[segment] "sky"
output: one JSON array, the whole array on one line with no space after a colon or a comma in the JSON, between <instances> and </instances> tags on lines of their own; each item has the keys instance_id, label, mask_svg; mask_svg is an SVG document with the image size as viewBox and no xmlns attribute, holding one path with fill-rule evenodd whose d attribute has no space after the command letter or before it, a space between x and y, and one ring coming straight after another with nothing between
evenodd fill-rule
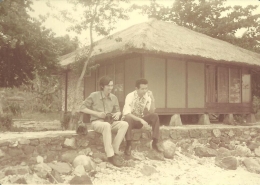
<instances>
[{"instance_id":1,"label":"sky","mask_svg":"<svg viewBox=\"0 0 260 185\"><path fill-rule=\"evenodd\" d=\"M79 17L79 12L74 12L73 9L72 5L66 2L66 0L51 0L51 5L55 8L51 8L46 5L47 0L35 0L33 5L32 7L35 11L31 13L33 16L38 17L38 15L45 15L49 13L49 14L53 15L57 14L61 10L66 10L72 13L74 17ZM82 43L84 43L88 42L88 36L86 32L83 34L79 35L73 32L68 32L67 30L71 24L65 21L61 21L57 19L53 18L49 18L44 24L45 27L50 28L55 32L57 36L62 36L67 34L73 37L77 36ZM149 21L148 20L147 16L141 15L136 12L134 12L129 15L129 20L121 20L116 24L116 28L112 33L125 29L135 24L141 23L147 21ZM252 5L259 5L258 9L253 13L257 13L260 14L260 0L227 0L227 4L228 6L239 5L243 6ZM133 3L140 5L145 5L143 4L149 5L150 0L130 0L130 4ZM159 3L165 6L171 6L174 0L160 0ZM239 30L236 35L238 36L242 34L245 30ZM100 38L101 37L96 37L95 40Z\"/></svg>"}]
</instances>

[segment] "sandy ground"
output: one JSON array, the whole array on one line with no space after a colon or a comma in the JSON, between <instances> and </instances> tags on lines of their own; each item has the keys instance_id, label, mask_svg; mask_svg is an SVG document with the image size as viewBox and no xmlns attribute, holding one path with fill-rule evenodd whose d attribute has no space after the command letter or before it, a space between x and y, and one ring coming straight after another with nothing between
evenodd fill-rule
<instances>
[{"instance_id":1,"label":"sandy ground","mask_svg":"<svg viewBox=\"0 0 260 185\"><path fill-rule=\"evenodd\" d=\"M195 185L241 185L255 185L260 184L260 174L256 174L248 172L243 166L239 166L237 170L225 170L215 166L214 162L215 158L197 158L193 159L182 156L177 156L172 160L167 159L164 161L147 160L137 162L136 166L133 168L111 169L107 167L107 168L96 174L96 178L93 179L93 183L97 185L102 184L124 184L128 185L143 184L152 184L156 185L160 184L165 185L171 184L182 185L188 185L186 184ZM144 165L152 166L158 171L149 176L146 176L141 173L141 169L142 169Z\"/></svg>"}]
</instances>

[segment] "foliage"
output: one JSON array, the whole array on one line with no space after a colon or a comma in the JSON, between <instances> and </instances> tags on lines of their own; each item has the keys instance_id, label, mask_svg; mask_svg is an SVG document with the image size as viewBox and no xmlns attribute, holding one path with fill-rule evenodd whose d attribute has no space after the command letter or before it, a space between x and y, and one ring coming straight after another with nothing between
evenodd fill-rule
<instances>
[{"instance_id":1,"label":"foliage","mask_svg":"<svg viewBox=\"0 0 260 185\"><path fill-rule=\"evenodd\" d=\"M258 96L253 96L253 103L252 101L253 107L253 112L256 113L260 110L260 97Z\"/></svg>"},{"instance_id":2,"label":"foliage","mask_svg":"<svg viewBox=\"0 0 260 185\"><path fill-rule=\"evenodd\" d=\"M3 131L11 130L11 129L13 126L12 115L8 113L3 113L5 114L0 114L0 130Z\"/></svg>"},{"instance_id":3,"label":"foliage","mask_svg":"<svg viewBox=\"0 0 260 185\"><path fill-rule=\"evenodd\" d=\"M183 26L210 36L216 38L226 41L252 51L260 53L260 49L259 45L260 39L260 14L253 15L253 11L258 7L250 5L244 8L241 6L233 6L233 7L225 5L226 0L216 0L212 1L208 0L191 0L189 1L175 0L171 7L165 7L157 3L156 0L151 0L150 6L134 6L131 8L141 10L141 13L146 14L151 18L155 18L159 20L167 21L172 22L178 25ZM234 36L237 30L242 28L246 28L247 30L240 39Z\"/></svg>"},{"instance_id":4,"label":"foliage","mask_svg":"<svg viewBox=\"0 0 260 185\"><path fill-rule=\"evenodd\" d=\"M69 127L69 125L71 117L71 112L65 112L62 117L61 122L61 127L65 129L66 131Z\"/></svg>"},{"instance_id":5,"label":"foliage","mask_svg":"<svg viewBox=\"0 0 260 185\"><path fill-rule=\"evenodd\" d=\"M32 11L31 5L33 1L31 0L6 0L0 2L0 87L9 87L20 86L21 84L25 84L34 79L36 73L40 75L49 75L57 71L58 61L57 59L60 54L65 54L73 50L77 47L77 40L71 40L67 37L60 37L56 38L54 33L51 30L41 26L41 22L31 17L28 12Z\"/></svg>"},{"instance_id":6,"label":"foliage","mask_svg":"<svg viewBox=\"0 0 260 185\"><path fill-rule=\"evenodd\" d=\"M77 104L76 97L82 92L79 92L81 84L82 84L84 75L86 74L87 68L92 59L91 60L93 49L95 46L93 39L93 34L105 36L109 34L111 30L115 29L115 23L120 19L128 19L127 11L121 7L120 3L124 3L128 0L119 0L115 1L107 0L67 0L71 3L75 5L74 8L76 11L79 7L84 10L79 22L68 16L68 12L61 12L66 19L74 22L74 24L71 28L71 30L80 33L88 31L89 35L89 45L87 49L87 52L82 59L82 57L79 59L84 61L82 68L81 74L77 82L77 83L73 99L72 108L72 114L69 129L73 129L75 125L74 120L75 122L74 116L76 112L76 108Z\"/></svg>"}]
</instances>

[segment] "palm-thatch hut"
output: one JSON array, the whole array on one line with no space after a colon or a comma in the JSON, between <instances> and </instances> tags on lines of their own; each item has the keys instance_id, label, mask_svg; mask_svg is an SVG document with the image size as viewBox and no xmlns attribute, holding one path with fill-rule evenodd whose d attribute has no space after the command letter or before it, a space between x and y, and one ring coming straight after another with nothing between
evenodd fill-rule
<instances>
[{"instance_id":1,"label":"palm-thatch hut","mask_svg":"<svg viewBox=\"0 0 260 185\"><path fill-rule=\"evenodd\" d=\"M159 115L188 114L206 114L210 113L221 114L252 114L251 70L260 66L260 54L249 51L225 42L174 24L155 20L151 21L135 25L98 41L94 51L94 58L96 63L100 64L100 67L85 78L84 87L83 86L85 98L92 92L99 89L97 83L99 78L104 75L108 75L114 78L114 93L118 98L122 107L126 95L134 89L134 84L135 80L142 77L148 79L149 83L149 89L153 91L156 101L156 110ZM75 60L76 50L75 52L62 57L61 64L67 65Z\"/></svg>"}]
</instances>

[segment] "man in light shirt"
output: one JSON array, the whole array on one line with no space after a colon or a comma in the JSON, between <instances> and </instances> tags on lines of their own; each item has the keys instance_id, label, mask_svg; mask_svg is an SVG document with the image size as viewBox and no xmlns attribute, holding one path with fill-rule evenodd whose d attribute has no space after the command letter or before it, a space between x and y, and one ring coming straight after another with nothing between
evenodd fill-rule
<instances>
[{"instance_id":1,"label":"man in light shirt","mask_svg":"<svg viewBox=\"0 0 260 185\"><path fill-rule=\"evenodd\" d=\"M152 137L153 139L152 144L152 148L160 152L162 152L161 148L158 145L159 134L159 130L160 124L158 114L154 113L155 109L155 101L153 95L151 91L148 91L148 81L145 79L140 79L136 81L136 90L130 93L126 96L125 103L123 110L123 120L127 122L128 122L129 126L125 137L126 139L126 143L125 154L127 155L131 155L132 128L133 129L149 128L149 125L153 126L152 127Z\"/></svg>"}]
</instances>

